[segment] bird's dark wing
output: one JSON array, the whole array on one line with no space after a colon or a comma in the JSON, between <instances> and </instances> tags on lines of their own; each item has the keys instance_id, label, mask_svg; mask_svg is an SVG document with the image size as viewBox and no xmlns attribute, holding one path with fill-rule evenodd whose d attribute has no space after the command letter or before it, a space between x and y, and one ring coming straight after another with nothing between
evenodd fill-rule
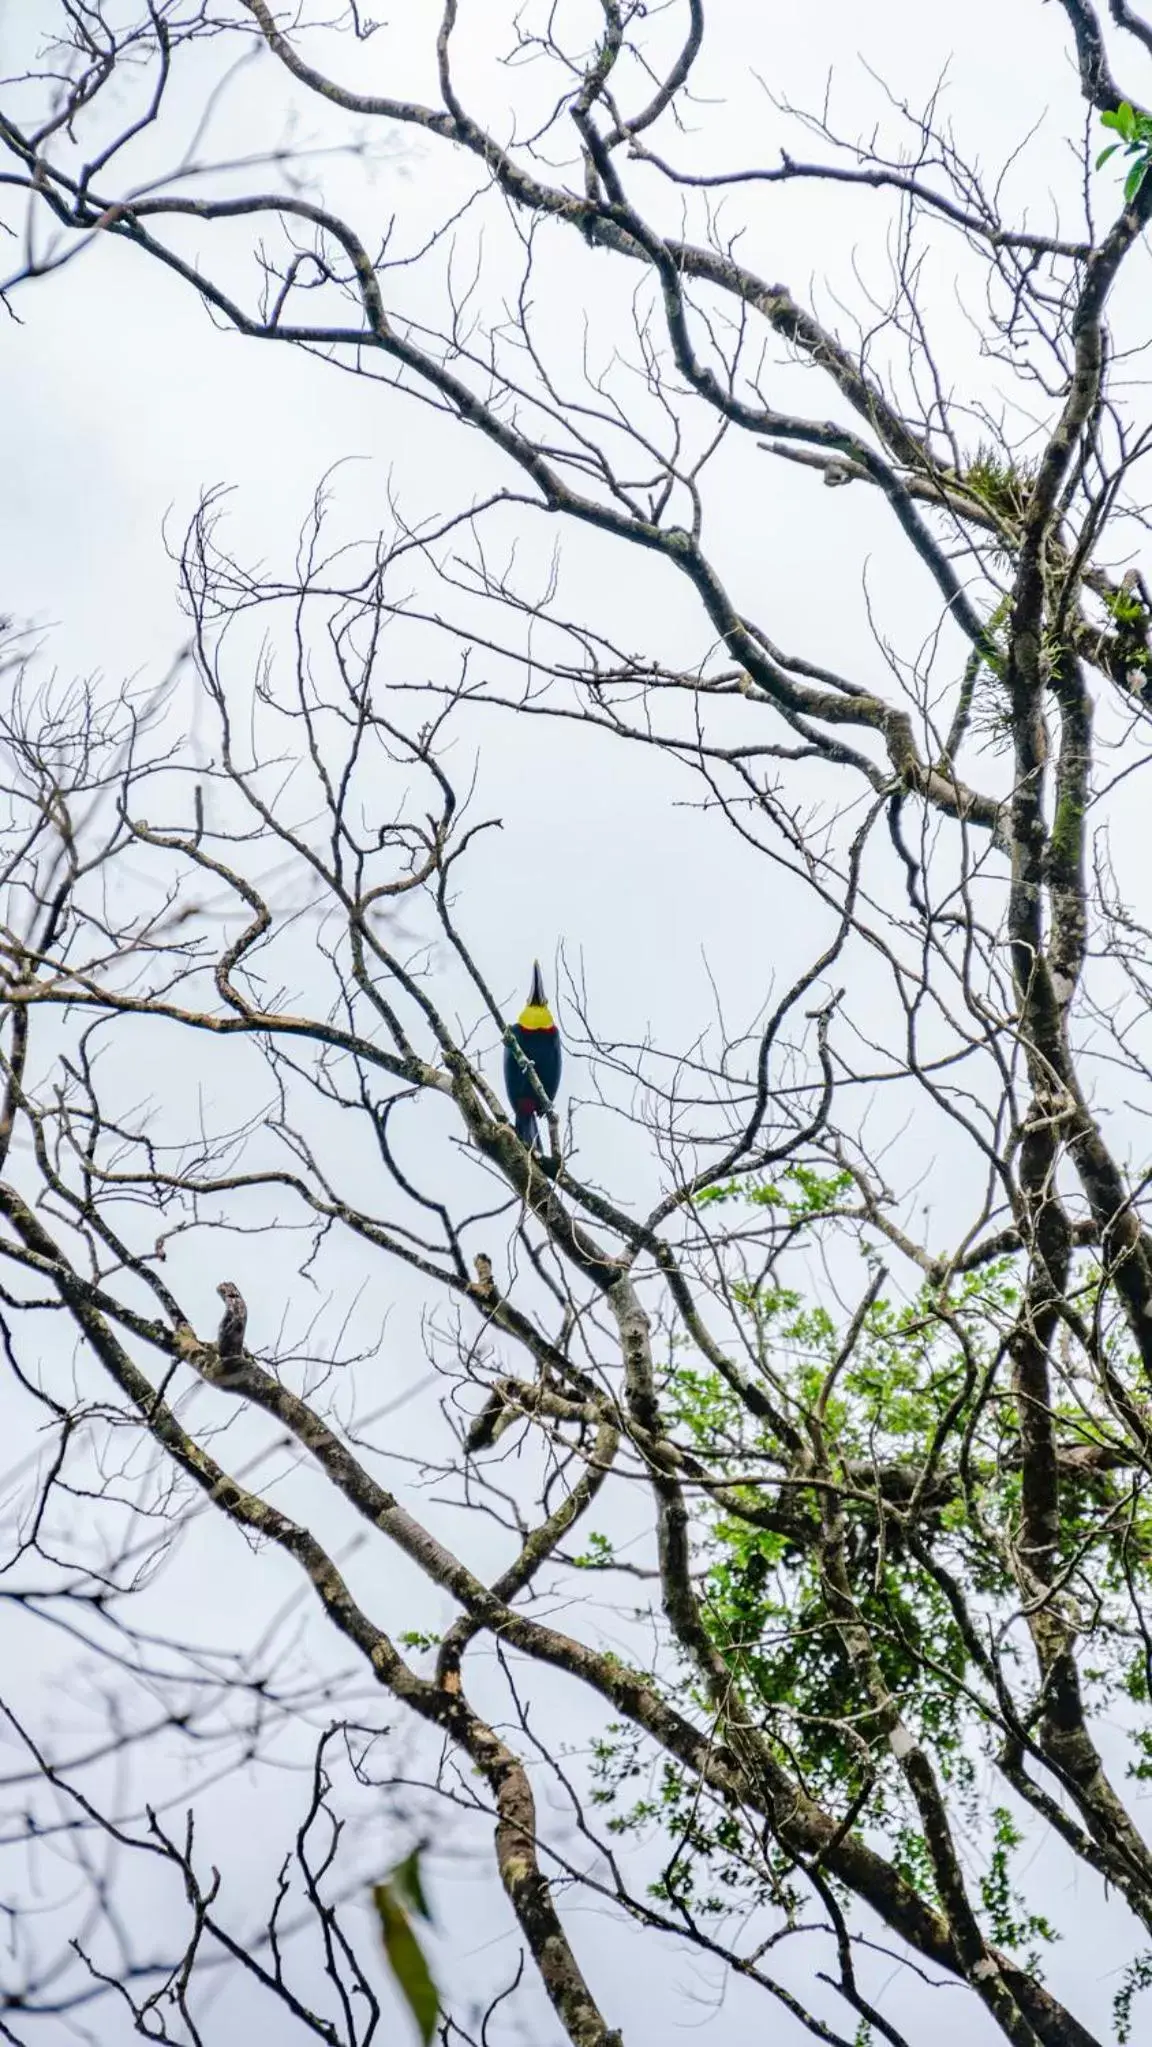
<instances>
[{"instance_id":1,"label":"bird's dark wing","mask_svg":"<svg viewBox=\"0 0 1152 2047\"><path fill-rule=\"evenodd\" d=\"M554 1104L559 1088L563 1060L561 1040L558 1031L536 1033L539 1042L531 1054L538 1077L550 1100Z\"/></svg>"},{"instance_id":2,"label":"bird's dark wing","mask_svg":"<svg viewBox=\"0 0 1152 2047\"><path fill-rule=\"evenodd\" d=\"M511 1044L506 1044L504 1052L504 1079L507 1096L512 1107L516 1108L520 1101L529 1101L533 1093L528 1077L518 1060L515 1052Z\"/></svg>"}]
</instances>

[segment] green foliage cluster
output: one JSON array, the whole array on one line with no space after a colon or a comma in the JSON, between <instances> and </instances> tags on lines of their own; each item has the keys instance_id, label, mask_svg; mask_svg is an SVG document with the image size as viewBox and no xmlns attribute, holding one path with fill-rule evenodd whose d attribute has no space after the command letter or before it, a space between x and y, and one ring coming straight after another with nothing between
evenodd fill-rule
<instances>
[{"instance_id":1,"label":"green foliage cluster","mask_svg":"<svg viewBox=\"0 0 1152 2047\"><path fill-rule=\"evenodd\" d=\"M1141 600L1137 594L1121 587L1105 599L1106 609L1118 626L1140 629L1147 629L1148 616Z\"/></svg>"},{"instance_id":2,"label":"green foliage cluster","mask_svg":"<svg viewBox=\"0 0 1152 2047\"><path fill-rule=\"evenodd\" d=\"M1122 101L1115 110L1106 111L1100 116L1101 126L1115 133L1119 139L1103 149L1096 159L1097 171L1119 150L1130 163L1124 186L1125 204L1131 204L1139 192L1152 162L1152 115L1136 110L1128 101Z\"/></svg>"},{"instance_id":3,"label":"green foliage cluster","mask_svg":"<svg viewBox=\"0 0 1152 2047\"><path fill-rule=\"evenodd\" d=\"M1152 621L1139 593L1122 587L1104 597L1105 608L1114 624L1117 649L1131 680L1134 671L1145 671L1149 664L1149 637Z\"/></svg>"},{"instance_id":4,"label":"green foliage cluster","mask_svg":"<svg viewBox=\"0 0 1152 2047\"><path fill-rule=\"evenodd\" d=\"M1119 2047L1126 2047L1132 2038L1132 2005L1139 1994L1152 1988L1152 1950L1143 1950L1124 1972L1121 1986L1113 2001L1113 2022Z\"/></svg>"},{"instance_id":5,"label":"green foliage cluster","mask_svg":"<svg viewBox=\"0 0 1152 2047\"><path fill-rule=\"evenodd\" d=\"M1035 469L1027 464L1014 462L991 444L981 442L966 468L962 480L966 488L1002 519L1017 520L1025 510L1035 481Z\"/></svg>"},{"instance_id":6,"label":"green foliage cluster","mask_svg":"<svg viewBox=\"0 0 1152 2047\"><path fill-rule=\"evenodd\" d=\"M978 1884L989 1937L1035 1966L1037 1947L1058 1937L1046 1917L1030 1909L1012 1878L1022 1834L1008 1807L987 1808L984 1766L1004 1741L978 1645L997 1639L1000 1671L1018 1676L1022 1712L1029 1711L1034 1671L1011 1564L1020 1524L1020 1428L1003 1346L1020 1304L1015 1263L1007 1257L959 1279L945 1296L929 1285L908 1302L877 1298L845 1364L843 1317L773 1281L733 1288L733 1303L777 1411L802 1440L818 1411L838 1497L851 1593L903 1722L949 1788L983 1872ZM882 1843L905 1879L930 1901L936 1895L919 1817L829 1602L818 1490L797 1477L797 1462L772 1422L756 1419L721 1374L690 1368L674 1354L661 1395L676 1434L728 1480L728 1503L702 1507L695 1560L710 1636L728 1667L739 1709L777 1745L781 1762L819 1798ZM1078 1475L1063 1486L1059 1544L1071 1597L1082 1603L1091 1649L1082 1677L1099 1702L1148 1701L1148 1676L1130 1593L1152 1580L1152 1516L1132 1477L1091 1458L1105 1436L1091 1388L1069 1360L1055 1395L1059 1444ZM653 1890L666 1902L702 1916L758 1899L790 1910L788 1858L750 1847L741 1815L710 1803L666 1760L651 1777L635 1734L611 1729L595 1755L596 1793L619 1833L661 1828L673 1851ZM772 1184L713 1188L700 1205L741 1200L809 1221L834 1215L850 1193L846 1178L791 1169ZM702 1714L715 1711L685 1664L681 1693ZM1090 1315L1098 1278L1087 1264L1079 1277L1081 1303ZM1133 1774L1152 1776L1152 1738L1132 1763ZM1131 1384L1135 1369L1119 1354L1113 1368ZM766 1502L779 1506L779 1527L764 1526ZM905 1511L919 1486L915 1517Z\"/></svg>"}]
</instances>

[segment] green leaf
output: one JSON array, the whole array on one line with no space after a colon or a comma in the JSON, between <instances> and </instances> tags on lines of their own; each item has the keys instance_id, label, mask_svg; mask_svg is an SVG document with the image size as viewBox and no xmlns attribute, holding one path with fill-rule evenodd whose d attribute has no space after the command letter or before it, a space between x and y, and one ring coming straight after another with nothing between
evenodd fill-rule
<instances>
[{"instance_id":1,"label":"green leaf","mask_svg":"<svg viewBox=\"0 0 1152 2047\"><path fill-rule=\"evenodd\" d=\"M1138 120L1133 106L1124 100L1115 111L1104 112L1101 117L1101 125L1114 130L1129 142L1136 137L1138 127Z\"/></svg>"},{"instance_id":2,"label":"green leaf","mask_svg":"<svg viewBox=\"0 0 1152 2047\"><path fill-rule=\"evenodd\" d=\"M1095 162L1095 169L1100 170L1109 159L1120 147L1120 143L1112 143L1099 154Z\"/></svg>"},{"instance_id":3,"label":"green leaf","mask_svg":"<svg viewBox=\"0 0 1152 2047\"><path fill-rule=\"evenodd\" d=\"M1129 172L1124 185L1124 197L1126 203L1130 203L1134 200L1142 185L1149 168L1149 161L1145 158L1138 161Z\"/></svg>"},{"instance_id":4,"label":"green leaf","mask_svg":"<svg viewBox=\"0 0 1152 2047\"><path fill-rule=\"evenodd\" d=\"M421 1857L424 1851L422 1844L418 1844L406 1859L393 1870L389 1881L394 1890L424 1921L431 1923L432 1915L422 1883L420 1868Z\"/></svg>"},{"instance_id":5,"label":"green leaf","mask_svg":"<svg viewBox=\"0 0 1152 2047\"><path fill-rule=\"evenodd\" d=\"M384 1952L397 1985L415 2021L423 2047L430 2047L440 2011L440 1997L409 1915L414 1911L427 1921L431 1916L420 1877L419 1862L421 1851L418 1847L384 1882L372 1886L372 1899L380 1923Z\"/></svg>"}]
</instances>

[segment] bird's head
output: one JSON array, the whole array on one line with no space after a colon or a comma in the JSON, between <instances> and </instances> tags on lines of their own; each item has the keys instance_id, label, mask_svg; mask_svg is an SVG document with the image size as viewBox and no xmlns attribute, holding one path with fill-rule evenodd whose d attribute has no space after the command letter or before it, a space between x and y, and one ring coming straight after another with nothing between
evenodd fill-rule
<instances>
[{"instance_id":1,"label":"bird's head","mask_svg":"<svg viewBox=\"0 0 1152 2047\"><path fill-rule=\"evenodd\" d=\"M554 1020L547 1001L541 967L538 961L534 963L527 1005L518 1018L519 1027L528 1030L550 1030L555 1028Z\"/></svg>"}]
</instances>

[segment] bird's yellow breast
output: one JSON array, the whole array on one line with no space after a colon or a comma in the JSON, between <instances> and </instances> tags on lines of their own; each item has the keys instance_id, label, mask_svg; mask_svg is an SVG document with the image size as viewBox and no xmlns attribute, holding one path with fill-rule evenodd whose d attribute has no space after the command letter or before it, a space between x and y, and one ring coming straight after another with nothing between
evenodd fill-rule
<instances>
[{"instance_id":1,"label":"bird's yellow breast","mask_svg":"<svg viewBox=\"0 0 1152 2047\"><path fill-rule=\"evenodd\" d=\"M546 1031L555 1029L554 1021L549 1007L545 1004L528 1004L517 1019L519 1028L528 1031Z\"/></svg>"}]
</instances>

